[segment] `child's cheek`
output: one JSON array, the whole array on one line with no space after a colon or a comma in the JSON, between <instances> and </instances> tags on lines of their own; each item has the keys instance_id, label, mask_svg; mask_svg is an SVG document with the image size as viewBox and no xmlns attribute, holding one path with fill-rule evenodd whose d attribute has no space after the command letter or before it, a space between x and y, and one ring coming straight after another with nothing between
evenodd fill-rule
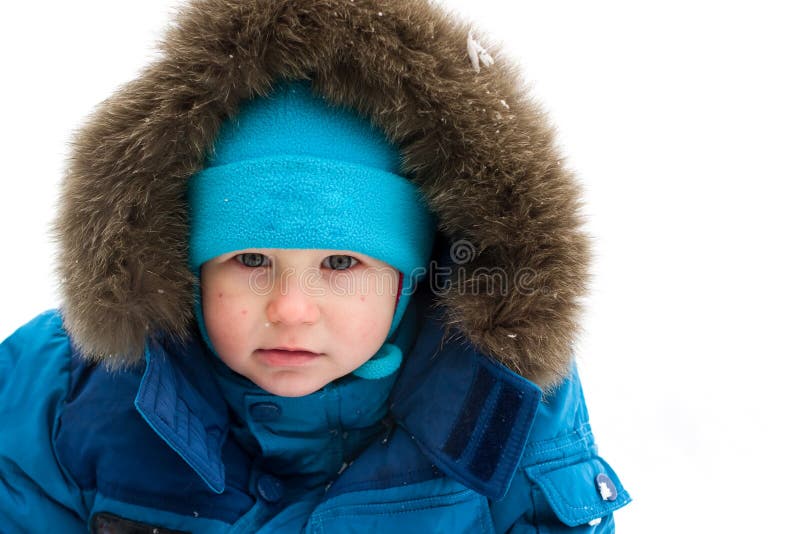
<instances>
[{"instance_id":1,"label":"child's cheek","mask_svg":"<svg viewBox=\"0 0 800 534\"><path fill-rule=\"evenodd\" d=\"M230 344L231 339L235 339L237 335L236 328L240 322L236 319L242 317L242 308L236 306L234 299L229 298L222 292L215 292L203 299L204 316L207 330L215 347L219 351L224 351Z\"/></svg>"},{"instance_id":2,"label":"child's cheek","mask_svg":"<svg viewBox=\"0 0 800 534\"><path fill-rule=\"evenodd\" d=\"M226 329L236 326L236 321L246 310L236 302L236 299L231 298L220 292L215 294L210 300L208 304L210 314L216 324Z\"/></svg>"},{"instance_id":3,"label":"child's cheek","mask_svg":"<svg viewBox=\"0 0 800 534\"><path fill-rule=\"evenodd\" d=\"M362 344L370 346L374 344L374 341L377 337L376 328L378 326L374 320L368 320L368 319L361 322L360 329L358 336Z\"/></svg>"},{"instance_id":4,"label":"child's cheek","mask_svg":"<svg viewBox=\"0 0 800 534\"><path fill-rule=\"evenodd\" d=\"M384 341L391 323L392 317L384 307L384 302L380 299L376 299L373 295L373 298L367 297L364 302L359 302L358 306L360 309L358 320L354 323L358 325L357 337L362 345L366 348L377 350Z\"/></svg>"}]
</instances>

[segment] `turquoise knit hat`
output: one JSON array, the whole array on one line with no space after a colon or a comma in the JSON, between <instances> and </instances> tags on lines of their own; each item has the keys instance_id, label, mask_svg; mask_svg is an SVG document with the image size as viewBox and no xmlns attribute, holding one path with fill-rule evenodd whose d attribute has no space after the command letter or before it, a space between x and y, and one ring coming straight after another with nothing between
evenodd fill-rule
<instances>
[{"instance_id":1,"label":"turquoise knit hat","mask_svg":"<svg viewBox=\"0 0 800 534\"><path fill-rule=\"evenodd\" d=\"M418 281L425 275L437 224L417 187L400 173L400 154L378 129L351 111L334 107L312 93L309 81L281 82L268 96L245 102L236 117L223 124L204 168L190 179L187 194L190 226L189 245L189 267L197 277L204 262L225 253L249 248L326 249L352 250L384 261L401 272L402 286L387 340L376 355L353 373L364 378L381 378L397 370L403 356L392 340ZM198 289L196 289L195 312L201 332L208 346L214 350L206 333Z\"/></svg>"}]
</instances>

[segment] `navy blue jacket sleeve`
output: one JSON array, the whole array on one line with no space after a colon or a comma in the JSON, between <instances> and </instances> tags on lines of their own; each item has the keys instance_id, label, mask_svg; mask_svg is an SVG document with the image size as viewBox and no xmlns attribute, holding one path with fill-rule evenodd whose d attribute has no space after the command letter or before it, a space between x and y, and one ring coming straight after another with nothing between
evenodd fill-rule
<instances>
[{"instance_id":1,"label":"navy blue jacket sleeve","mask_svg":"<svg viewBox=\"0 0 800 534\"><path fill-rule=\"evenodd\" d=\"M53 310L38 316L15 332L0 345L0 531L6 533L27 532L87 532L87 525L82 516L82 502L80 490L63 470L53 448L54 436L57 431L60 411L68 391L71 347L57 311Z\"/></svg>"}]
</instances>

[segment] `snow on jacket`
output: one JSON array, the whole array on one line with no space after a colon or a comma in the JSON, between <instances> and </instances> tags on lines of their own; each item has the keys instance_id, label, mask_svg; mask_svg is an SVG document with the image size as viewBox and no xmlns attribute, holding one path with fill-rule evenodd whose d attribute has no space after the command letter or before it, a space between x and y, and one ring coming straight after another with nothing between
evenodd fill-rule
<instances>
[{"instance_id":1,"label":"snow on jacket","mask_svg":"<svg viewBox=\"0 0 800 534\"><path fill-rule=\"evenodd\" d=\"M589 265L587 239L580 228L579 190L553 146L552 131L504 57L480 45L477 33L425 1L329 0L195 0L184 7L162 43L162 57L98 107L75 138L62 189L56 231L61 244L62 306L31 321L0 345L0 529L4 532L151 532L267 532L400 532L613 531L612 512L630 501L615 473L597 454L571 352ZM402 369L384 381L339 380L301 401L225 388L217 364L198 339L192 312L195 283L186 261L186 180L201 168L220 124L246 99L265 94L281 78L309 78L319 95L369 117L403 153L403 171L419 187L440 223L435 257L450 270L432 292L422 285L405 325L410 335ZM284 460L307 450L320 451L294 473ZM303 401L328 410L325 417L304 417Z\"/></svg>"}]
</instances>

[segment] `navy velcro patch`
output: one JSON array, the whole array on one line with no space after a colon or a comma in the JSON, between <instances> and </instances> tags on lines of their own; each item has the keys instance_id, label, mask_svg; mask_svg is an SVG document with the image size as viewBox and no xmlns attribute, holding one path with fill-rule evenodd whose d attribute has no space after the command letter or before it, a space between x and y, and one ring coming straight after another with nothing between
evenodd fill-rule
<instances>
[{"instance_id":1,"label":"navy velcro patch","mask_svg":"<svg viewBox=\"0 0 800 534\"><path fill-rule=\"evenodd\" d=\"M476 374L467 398L461 408L459 415L443 449L445 453L454 460L459 460L463 454L474 432L480 416L497 381L482 365Z\"/></svg>"},{"instance_id":2,"label":"navy velcro patch","mask_svg":"<svg viewBox=\"0 0 800 534\"><path fill-rule=\"evenodd\" d=\"M488 481L494 475L501 452L505 446L511 432L512 425L515 421L522 401L522 396L507 385L503 383L498 397L473 456L469 467L481 480Z\"/></svg>"},{"instance_id":3,"label":"navy velcro patch","mask_svg":"<svg viewBox=\"0 0 800 534\"><path fill-rule=\"evenodd\" d=\"M498 364L482 358L476 365L472 382L454 423L441 449L460 480L469 486L495 498L505 493L511 477L516 469L540 395L538 388L518 377L511 378L508 372L503 372Z\"/></svg>"}]
</instances>

